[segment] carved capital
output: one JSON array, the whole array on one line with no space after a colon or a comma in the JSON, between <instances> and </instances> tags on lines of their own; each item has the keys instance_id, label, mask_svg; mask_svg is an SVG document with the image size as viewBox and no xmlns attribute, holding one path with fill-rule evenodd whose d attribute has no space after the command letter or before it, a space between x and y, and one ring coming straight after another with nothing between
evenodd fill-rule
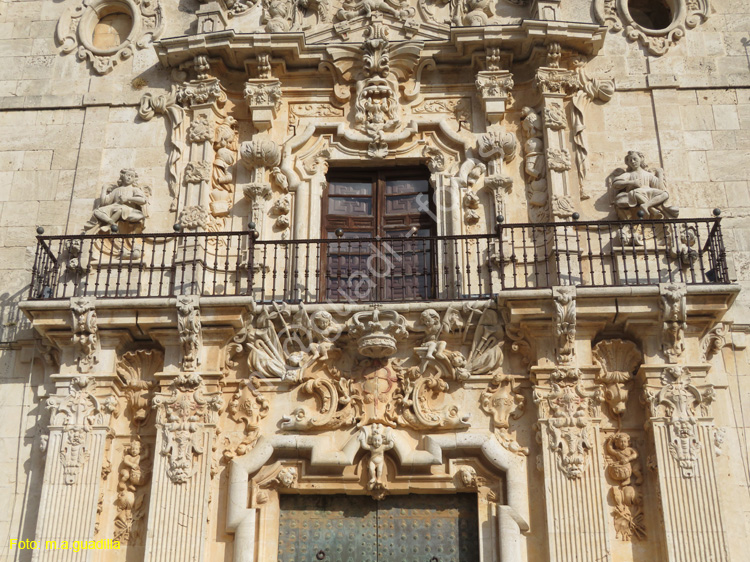
<instances>
[{"instance_id":1,"label":"carved capital","mask_svg":"<svg viewBox=\"0 0 750 562\"><path fill-rule=\"evenodd\" d=\"M281 81L277 79L250 79L245 83L244 96L251 114L251 118L256 128L260 131L265 131L271 128L278 111L281 107L282 99Z\"/></svg>"},{"instance_id":2,"label":"carved capital","mask_svg":"<svg viewBox=\"0 0 750 562\"><path fill-rule=\"evenodd\" d=\"M512 74L508 71L479 71L477 75L475 83L487 119L491 124L498 123L502 120L506 111L506 105L511 94L514 84Z\"/></svg>"}]
</instances>

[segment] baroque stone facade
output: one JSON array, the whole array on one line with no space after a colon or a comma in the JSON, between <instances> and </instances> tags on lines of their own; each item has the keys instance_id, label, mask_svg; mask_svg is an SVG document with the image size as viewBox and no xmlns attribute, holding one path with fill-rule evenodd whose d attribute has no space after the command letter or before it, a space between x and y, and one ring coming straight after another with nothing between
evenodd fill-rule
<instances>
[{"instance_id":1,"label":"baroque stone facade","mask_svg":"<svg viewBox=\"0 0 750 562\"><path fill-rule=\"evenodd\" d=\"M487 1L253 0L44 2L11 2L0 18L4 62L0 86L0 252L3 258L2 336L3 473L0 557L17 560L272 561L291 557L284 498L347 495L384 505L391 499L467 493L476 506L474 560L523 561L745 560L748 547L748 392L750 157L750 8L735 0L511 0ZM119 550L64 550L61 542L118 540ZM443 549L440 537L429 535L426 548ZM325 544L312 554L328 560Z\"/></svg>"}]
</instances>

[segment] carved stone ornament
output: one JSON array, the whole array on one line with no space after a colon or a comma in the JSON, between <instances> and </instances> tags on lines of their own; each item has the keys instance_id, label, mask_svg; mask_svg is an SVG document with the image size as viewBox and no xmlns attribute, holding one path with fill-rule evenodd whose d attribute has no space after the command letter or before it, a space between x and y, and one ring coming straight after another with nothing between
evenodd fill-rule
<instances>
[{"instance_id":1,"label":"carved stone ornament","mask_svg":"<svg viewBox=\"0 0 750 562\"><path fill-rule=\"evenodd\" d=\"M492 417L494 431L498 440L505 448L517 454L528 455L528 448L521 447L509 432L509 419L519 419L524 413L526 399L513 387L513 376L496 373L487 387L480 396L480 405L482 410Z\"/></svg>"},{"instance_id":2,"label":"carved stone ornament","mask_svg":"<svg viewBox=\"0 0 750 562\"><path fill-rule=\"evenodd\" d=\"M568 125L567 120L563 106L559 103L551 103L549 106L544 108L544 126L554 131L557 131L566 129Z\"/></svg>"},{"instance_id":3,"label":"carved stone ornament","mask_svg":"<svg viewBox=\"0 0 750 562\"><path fill-rule=\"evenodd\" d=\"M570 155L567 149L563 148L564 149L546 148L546 157L549 168L556 172L564 172L571 169Z\"/></svg>"},{"instance_id":4,"label":"carved stone ornament","mask_svg":"<svg viewBox=\"0 0 750 562\"><path fill-rule=\"evenodd\" d=\"M163 14L159 0L81 0L76 4L66 9L58 21L56 33L62 52L67 54L75 50L80 60L90 60L94 71L99 74L105 74L111 71L118 62L132 57L136 49L143 49L149 46L152 41L159 38L163 30ZM109 20L115 16L129 19L129 31L126 37L120 37L115 34L114 40L100 42L97 38L100 27L108 27L112 25Z\"/></svg>"},{"instance_id":5,"label":"carved stone ornament","mask_svg":"<svg viewBox=\"0 0 750 562\"><path fill-rule=\"evenodd\" d=\"M201 363L202 341L202 332L200 316L199 300L198 296L182 295L177 298L177 325L181 348L181 368L185 371L195 371Z\"/></svg>"},{"instance_id":6,"label":"carved stone ornament","mask_svg":"<svg viewBox=\"0 0 750 562\"><path fill-rule=\"evenodd\" d=\"M642 506L643 501L640 486L643 482L643 476L638 452L631 445L630 436L625 433L619 432L605 440L605 461L607 465L607 476L614 485L610 491L610 496L615 508L612 512L616 537L628 542L633 538L640 540L645 540L646 536Z\"/></svg>"},{"instance_id":7,"label":"carved stone ornament","mask_svg":"<svg viewBox=\"0 0 750 562\"><path fill-rule=\"evenodd\" d=\"M96 297L73 297L70 302L72 321L72 340L75 347L78 370L82 373L89 373L99 361L100 344L98 334L97 317L95 309Z\"/></svg>"},{"instance_id":8,"label":"carved stone ornament","mask_svg":"<svg viewBox=\"0 0 750 562\"><path fill-rule=\"evenodd\" d=\"M373 358L384 358L393 355L397 349L397 342L406 338L408 334L406 327L406 319L395 311L381 311L376 308L374 310L358 312L352 317L349 332L352 337L356 339L358 351L363 356Z\"/></svg>"},{"instance_id":9,"label":"carved stone ornament","mask_svg":"<svg viewBox=\"0 0 750 562\"><path fill-rule=\"evenodd\" d=\"M670 195L666 190L666 183L662 168L648 169L643 153L636 151L629 151L624 159L628 170L617 169L610 176L608 181L614 192L614 199L613 203L619 220L638 220L638 211L643 211L646 219L676 218L680 212L678 208L667 204ZM630 243L630 240L624 240L623 243Z\"/></svg>"},{"instance_id":10,"label":"carved stone ornament","mask_svg":"<svg viewBox=\"0 0 750 562\"><path fill-rule=\"evenodd\" d=\"M206 229L212 221L208 211L205 207L196 205L184 208L180 213L178 221L183 228L191 230Z\"/></svg>"},{"instance_id":11,"label":"carved stone ornament","mask_svg":"<svg viewBox=\"0 0 750 562\"><path fill-rule=\"evenodd\" d=\"M259 381L256 376L243 382L233 395L227 409L230 418L239 423L243 423L243 437L231 456L243 454L254 445L257 440L261 420L267 416L271 406L268 401L258 390Z\"/></svg>"},{"instance_id":12,"label":"carved stone ornament","mask_svg":"<svg viewBox=\"0 0 750 562\"><path fill-rule=\"evenodd\" d=\"M399 42L392 46L387 38L388 28L381 22L374 22L368 29L368 35L360 48L344 44L328 49L333 62L326 65L333 68L338 82L345 83L334 89L335 96L341 101L347 101L351 95L348 85L354 85L353 118L353 129L359 133L350 135L353 141L367 143L367 156L371 158L385 158L389 153L388 141L402 141L417 129L412 124L399 134L395 132L402 126L402 108L399 102L400 90L409 80L415 71L419 74L424 66L435 65L431 58L420 62L422 42ZM403 96L409 100L415 99L419 91L419 80L414 87L404 89ZM363 2L363 5L371 6L373 2ZM376 4L386 5L384 1Z\"/></svg>"},{"instance_id":13,"label":"carved stone ornament","mask_svg":"<svg viewBox=\"0 0 750 562\"><path fill-rule=\"evenodd\" d=\"M265 214L265 202L271 199L272 193L272 187L267 175L268 170L274 169L281 164L281 148L274 142L263 137L255 140L243 142L240 147L240 157L243 164L251 175L251 180L243 189L244 196L249 200L251 207L251 221L256 223L256 229L262 229L263 221Z\"/></svg>"},{"instance_id":14,"label":"carved stone ornament","mask_svg":"<svg viewBox=\"0 0 750 562\"><path fill-rule=\"evenodd\" d=\"M120 232L124 234L132 232L136 229L142 229L149 214L149 199L152 193L150 186L140 183L137 171L127 168L120 171L120 176L117 182L104 186L91 218L84 226L85 234L110 233L112 226L117 226Z\"/></svg>"},{"instance_id":15,"label":"carved stone ornament","mask_svg":"<svg viewBox=\"0 0 750 562\"><path fill-rule=\"evenodd\" d=\"M574 362L575 350L576 324L576 291L574 286L561 286L553 288L553 298L555 317L555 322L554 327L557 340L556 354L558 363L566 365Z\"/></svg>"},{"instance_id":16,"label":"carved stone ornament","mask_svg":"<svg viewBox=\"0 0 750 562\"><path fill-rule=\"evenodd\" d=\"M137 524L144 518L147 508L147 496L145 488L150 478L150 467L147 462L150 456L149 448L141 442L137 435L129 445L125 446L118 474L117 496L114 503L118 513L115 517L113 539L126 544L132 540L141 537Z\"/></svg>"},{"instance_id":17,"label":"carved stone ornament","mask_svg":"<svg viewBox=\"0 0 750 562\"><path fill-rule=\"evenodd\" d=\"M669 4L669 12L672 18L671 22L664 22L660 29L654 29L636 21L629 9L629 2L625 0L595 0L595 14L598 21L614 32L624 31L625 36L631 41L637 41L646 48L649 54L658 56L663 55L686 34L688 29L693 29L708 18L710 10L710 0L672 0Z\"/></svg>"},{"instance_id":18,"label":"carved stone ornament","mask_svg":"<svg viewBox=\"0 0 750 562\"><path fill-rule=\"evenodd\" d=\"M151 408L149 394L156 382L144 380L163 368L163 353L157 350L138 350L134 352L126 352L118 362L116 368L117 375L123 387L123 392L126 398L126 414L136 429L143 425L151 414Z\"/></svg>"},{"instance_id":19,"label":"carved stone ornament","mask_svg":"<svg viewBox=\"0 0 750 562\"><path fill-rule=\"evenodd\" d=\"M530 220L534 222L542 222L548 220L549 204L547 176L547 169L542 128L543 124L541 116L529 106L521 109L521 126L525 139L523 148L524 156L524 169L527 179L526 197L528 201Z\"/></svg>"},{"instance_id":20,"label":"carved stone ornament","mask_svg":"<svg viewBox=\"0 0 750 562\"><path fill-rule=\"evenodd\" d=\"M642 354L636 344L630 341L617 339L601 341L594 346L592 353L595 363L599 365L601 369L596 379L603 384L605 388L604 398L614 415L619 416L625 412L629 391L629 387L635 373L642 361Z\"/></svg>"},{"instance_id":21,"label":"carved stone ornament","mask_svg":"<svg viewBox=\"0 0 750 562\"><path fill-rule=\"evenodd\" d=\"M549 448L556 456L558 468L570 479L580 478L586 470L593 443L591 435L591 418L598 416L602 393L599 387L588 391L580 380L580 370L573 368L559 370L553 373L548 386L536 386L533 395L534 402L538 405L540 422L546 427Z\"/></svg>"},{"instance_id":22,"label":"carved stone ornament","mask_svg":"<svg viewBox=\"0 0 750 562\"><path fill-rule=\"evenodd\" d=\"M509 97L514 86L514 82L511 73L507 71L478 71L475 83L482 105L486 117L489 123L496 124L500 122L504 116Z\"/></svg>"},{"instance_id":23,"label":"carved stone ornament","mask_svg":"<svg viewBox=\"0 0 750 562\"><path fill-rule=\"evenodd\" d=\"M254 126L260 131L266 131L272 126L273 120L281 107L282 97L281 82L277 79L248 79L245 85L244 92L245 99L249 108Z\"/></svg>"},{"instance_id":24,"label":"carved stone ornament","mask_svg":"<svg viewBox=\"0 0 750 562\"><path fill-rule=\"evenodd\" d=\"M173 381L170 393L158 393L152 401L157 411L157 427L162 433L162 447L160 455L167 457L166 472L173 484L184 484L197 472L196 458L204 454L203 441L207 424L216 424L216 414L223 404L220 393L207 394L201 377L196 374L182 374Z\"/></svg>"},{"instance_id":25,"label":"carved stone ornament","mask_svg":"<svg viewBox=\"0 0 750 562\"><path fill-rule=\"evenodd\" d=\"M50 411L50 429L61 429L62 435L59 455L63 470L63 477L65 485L74 485L77 481L82 467L89 459L91 432L97 426L103 429L108 421L108 415L116 412L116 401L113 396L102 403L94 394L96 383L92 377L82 375L72 379L68 393L53 395L47 398L46 406Z\"/></svg>"},{"instance_id":26,"label":"carved stone ornament","mask_svg":"<svg viewBox=\"0 0 750 562\"><path fill-rule=\"evenodd\" d=\"M184 177L185 183L190 184L198 184L202 182L210 180L212 168L211 163L207 161L190 161L185 168Z\"/></svg>"},{"instance_id":27,"label":"carved stone ornament","mask_svg":"<svg viewBox=\"0 0 750 562\"><path fill-rule=\"evenodd\" d=\"M718 354L726 344L727 332L727 328L723 323L719 323L706 333L706 334L701 340L701 358L703 362L710 360L713 356Z\"/></svg>"},{"instance_id":28,"label":"carved stone ornament","mask_svg":"<svg viewBox=\"0 0 750 562\"><path fill-rule=\"evenodd\" d=\"M664 369L661 378L662 388L645 387L644 396L650 410L651 422L663 419L667 429L670 453L678 464L682 477L689 478L696 476L701 445L698 430L698 414L706 416L715 396L715 391L712 385L706 385L702 391L692 384L692 377L689 369L678 366L671 366Z\"/></svg>"},{"instance_id":29,"label":"carved stone ornament","mask_svg":"<svg viewBox=\"0 0 750 562\"><path fill-rule=\"evenodd\" d=\"M359 439L361 448L369 452L369 458L367 462L368 476L367 489L371 491L375 499L382 499L385 495L386 490L384 478L385 460L385 452L393 448L394 444L391 428L376 423L365 427L359 432Z\"/></svg>"},{"instance_id":30,"label":"carved stone ornament","mask_svg":"<svg viewBox=\"0 0 750 562\"><path fill-rule=\"evenodd\" d=\"M676 363L683 354L685 350L684 333L687 327L687 287L683 284L660 284L659 288L660 294L662 329L662 349L669 363Z\"/></svg>"}]
</instances>

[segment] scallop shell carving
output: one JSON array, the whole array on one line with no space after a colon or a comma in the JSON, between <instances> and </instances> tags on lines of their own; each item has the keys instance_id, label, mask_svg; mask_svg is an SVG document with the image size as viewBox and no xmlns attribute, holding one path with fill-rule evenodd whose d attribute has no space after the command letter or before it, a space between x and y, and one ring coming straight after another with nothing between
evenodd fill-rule
<instances>
[{"instance_id":1,"label":"scallop shell carving","mask_svg":"<svg viewBox=\"0 0 750 562\"><path fill-rule=\"evenodd\" d=\"M594 347L593 352L594 361L602 368L600 379L606 382L613 383L622 383L631 379L633 374L636 369L642 362L642 354L634 342L618 339L601 341Z\"/></svg>"}]
</instances>

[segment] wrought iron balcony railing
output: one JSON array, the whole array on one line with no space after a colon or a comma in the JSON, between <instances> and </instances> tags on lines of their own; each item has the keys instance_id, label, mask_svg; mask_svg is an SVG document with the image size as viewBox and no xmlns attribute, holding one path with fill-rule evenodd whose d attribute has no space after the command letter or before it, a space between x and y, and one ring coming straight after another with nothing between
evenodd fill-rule
<instances>
[{"instance_id":1,"label":"wrought iron balcony railing","mask_svg":"<svg viewBox=\"0 0 750 562\"><path fill-rule=\"evenodd\" d=\"M344 233L340 239L255 241L251 232L80 235L76 236L39 236L29 296L30 300L94 296L102 298L168 297L187 294L219 296L250 296L259 302L407 302L417 300L455 300L485 298L508 289L533 289L564 285L600 287L678 282L690 284L730 283L719 219L700 219L624 222L612 221L501 225L495 234L362 239L355 233Z\"/></svg>"}]
</instances>

